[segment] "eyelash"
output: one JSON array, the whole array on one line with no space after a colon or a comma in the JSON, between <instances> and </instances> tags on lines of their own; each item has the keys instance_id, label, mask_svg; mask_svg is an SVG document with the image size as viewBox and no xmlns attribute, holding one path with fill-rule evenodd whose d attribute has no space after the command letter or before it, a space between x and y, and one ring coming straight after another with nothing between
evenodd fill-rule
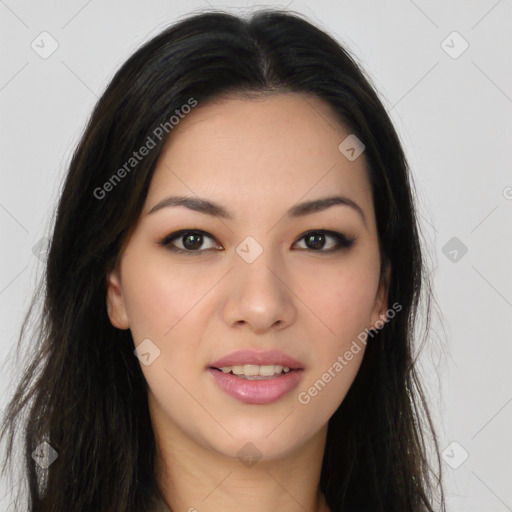
<instances>
[{"instance_id":1,"label":"eyelash","mask_svg":"<svg viewBox=\"0 0 512 512\"><path fill-rule=\"evenodd\" d=\"M303 250L321 254L327 254L336 252L350 248L353 244L356 238L350 238L343 234L335 231L318 229L320 230L311 230L301 235L295 243L312 234L321 234L333 237L337 240L337 246L332 249L328 249L316 250L307 248ZM159 243L161 245L165 247L169 250L175 253L190 255L197 255L213 249L199 250L188 250L177 248L171 244L172 241L181 237L186 234L205 235L213 240L214 238L203 230L189 229L174 232L164 237Z\"/></svg>"}]
</instances>

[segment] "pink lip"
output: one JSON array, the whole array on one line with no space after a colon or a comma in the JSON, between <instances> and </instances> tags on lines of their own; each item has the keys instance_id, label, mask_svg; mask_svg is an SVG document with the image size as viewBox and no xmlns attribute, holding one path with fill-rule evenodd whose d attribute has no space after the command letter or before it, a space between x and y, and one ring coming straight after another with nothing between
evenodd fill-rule
<instances>
[{"instance_id":1,"label":"pink lip","mask_svg":"<svg viewBox=\"0 0 512 512\"><path fill-rule=\"evenodd\" d=\"M217 385L228 395L244 403L248 404L261 405L271 403L276 401L297 387L303 376L303 370L291 370L290 372L265 380L248 380L236 376L232 374L228 374L213 368L209 368L208 372L212 375L215 380ZM223 363L222 366L230 366Z\"/></svg>"},{"instance_id":2,"label":"pink lip","mask_svg":"<svg viewBox=\"0 0 512 512\"><path fill-rule=\"evenodd\" d=\"M302 369L304 368L303 364L299 361L278 350L273 350L260 352L252 350L240 350L231 353L209 365L210 368L220 368L222 367L249 364L260 365L280 365L289 367L291 369Z\"/></svg>"}]
</instances>

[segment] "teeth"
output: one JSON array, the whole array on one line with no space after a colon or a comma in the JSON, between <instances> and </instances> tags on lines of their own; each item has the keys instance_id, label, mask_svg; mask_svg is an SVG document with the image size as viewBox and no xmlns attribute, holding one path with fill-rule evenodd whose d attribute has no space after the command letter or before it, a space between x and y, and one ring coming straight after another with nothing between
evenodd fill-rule
<instances>
[{"instance_id":1,"label":"teeth","mask_svg":"<svg viewBox=\"0 0 512 512\"><path fill-rule=\"evenodd\" d=\"M257 373L261 376L271 376L275 374L275 373L279 373L281 372L281 368L277 365L266 365L262 366L256 367L257 369L258 367L259 373Z\"/></svg>"},{"instance_id":2,"label":"teeth","mask_svg":"<svg viewBox=\"0 0 512 512\"><path fill-rule=\"evenodd\" d=\"M231 370L233 374L238 375L242 375L243 373L243 367L241 366L232 366L232 370Z\"/></svg>"},{"instance_id":3,"label":"teeth","mask_svg":"<svg viewBox=\"0 0 512 512\"><path fill-rule=\"evenodd\" d=\"M224 373L229 373L231 372L236 375L248 377L255 377L259 376L266 377L270 377L276 374L287 373L290 371L290 367L279 365L260 365L246 364L244 365L240 365L226 366L219 369Z\"/></svg>"},{"instance_id":4,"label":"teeth","mask_svg":"<svg viewBox=\"0 0 512 512\"><path fill-rule=\"evenodd\" d=\"M255 376L259 375L260 367L257 365L251 365L247 364L243 366L243 374L246 376Z\"/></svg>"}]
</instances>

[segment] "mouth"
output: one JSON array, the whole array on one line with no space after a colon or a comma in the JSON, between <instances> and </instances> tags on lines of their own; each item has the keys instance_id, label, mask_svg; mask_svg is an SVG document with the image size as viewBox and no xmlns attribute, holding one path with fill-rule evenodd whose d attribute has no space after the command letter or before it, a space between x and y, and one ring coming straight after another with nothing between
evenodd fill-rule
<instances>
[{"instance_id":1,"label":"mouth","mask_svg":"<svg viewBox=\"0 0 512 512\"><path fill-rule=\"evenodd\" d=\"M245 404L258 405L263 405L272 403L282 399L298 386L304 376L304 365L299 361L279 350L268 350L263 352L256 350L238 350L227 355L216 361L210 363L207 369L217 387L227 396Z\"/></svg>"},{"instance_id":2,"label":"mouth","mask_svg":"<svg viewBox=\"0 0 512 512\"><path fill-rule=\"evenodd\" d=\"M228 396L242 403L254 405L261 405L273 403L283 398L299 385L304 375L304 366L300 361L278 350L268 350L263 352L255 350L240 350L231 353L216 361L210 363L207 369L217 387Z\"/></svg>"},{"instance_id":3,"label":"mouth","mask_svg":"<svg viewBox=\"0 0 512 512\"><path fill-rule=\"evenodd\" d=\"M275 374L294 370L303 369L304 365L298 360L279 350L275 350L259 351L250 349L232 352L218 360L209 363L209 367L227 373L231 372L236 375L255 376L271 376Z\"/></svg>"},{"instance_id":4,"label":"mouth","mask_svg":"<svg viewBox=\"0 0 512 512\"><path fill-rule=\"evenodd\" d=\"M291 368L287 366L278 364L263 365L247 364L242 365L230 365L219 367L209 367L210 369L219 371L225 374L232 375L238 378L252 381L261 380L269 380L278 378L291 372L301 371L301 368Z\"/></svg>"}]
</instances>

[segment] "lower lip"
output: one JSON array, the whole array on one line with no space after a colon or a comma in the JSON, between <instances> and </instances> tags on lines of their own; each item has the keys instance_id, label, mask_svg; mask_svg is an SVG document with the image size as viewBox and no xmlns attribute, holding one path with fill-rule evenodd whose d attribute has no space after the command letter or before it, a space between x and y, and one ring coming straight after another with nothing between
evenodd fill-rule
<instances>
[{"instance_id":1,"label":"lower lip","mask_svg":"<svg viewBox=\"0 0 512 512\"><path fill-rule=\"evenodd\" d=\"M249 380L227 373L215 369L209 368L208 371L214 378L218 386L228 395L244 403L259 405L268 404L278 400L298 386L302 378L303 370L294 370L273 378L262 380Z\"/></svg>"}]
</instances>

